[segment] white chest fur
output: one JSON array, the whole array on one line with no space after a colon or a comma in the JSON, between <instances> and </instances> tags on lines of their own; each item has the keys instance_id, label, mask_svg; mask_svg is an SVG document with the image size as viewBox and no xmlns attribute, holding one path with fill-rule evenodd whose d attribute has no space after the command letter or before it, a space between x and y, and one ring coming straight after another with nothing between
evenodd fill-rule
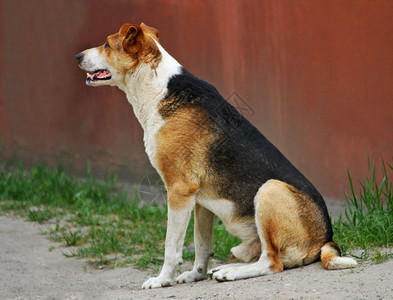
<instances>
[{"instance_id":1,"label":"white chest fur","mask_svg":"<svg viewBox=\"0 0 393 300\"><path fill-rule=\"evenodd\" d=\"M141 63L133 73L128 75L126 79L126 85L124 89L128 100L133 107L134 112L144 131L144 140L145 150L149 158L152 165L157 169L156 162L156 135L165 123L158 111L158 105L168 92L167 87L170 78L181 72L181 65L172 57L155 41L161 53L161 59L156 69L152 69L150 64Z\"/></svg>"}]
</instances>

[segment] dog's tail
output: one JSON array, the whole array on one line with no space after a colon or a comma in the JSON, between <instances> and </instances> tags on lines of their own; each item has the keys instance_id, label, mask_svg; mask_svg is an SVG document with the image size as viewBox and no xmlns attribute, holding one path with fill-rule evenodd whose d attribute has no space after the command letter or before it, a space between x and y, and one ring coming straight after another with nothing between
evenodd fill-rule
<instances>
[{"instance_id":1,"label":"dog's tail","mask_svg":"<svg viewBox=\"0 0 393 300\"><path fill-rule=\"evenodd\" d=\"M341 251L339 247L335 242L332 241L327 243L321 248L321 255L320 255L323 267L329 270L342 269L351 268L357 266L357 262L353 259L348 257L341 257Z\"/></svg>"}]
</instances>

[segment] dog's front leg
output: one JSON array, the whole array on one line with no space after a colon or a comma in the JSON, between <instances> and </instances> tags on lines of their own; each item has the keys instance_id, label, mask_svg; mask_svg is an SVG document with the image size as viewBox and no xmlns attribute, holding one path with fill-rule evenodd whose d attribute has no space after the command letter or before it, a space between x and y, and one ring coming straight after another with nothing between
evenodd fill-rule
<instances>
[{"instance_id":1,"label":"dog's front leg","mask_svg":"<svg viewBox=\"0 0 393 300\"><path fill-rule=\"evenodd\" d=\"M168 217L167 230L165 244L165 255L164 264L158 277L151 278L144 283L141 288L146 289L170 286L174 279L175 268L179 262L179 257L182 254L177 252L182 250L182 244L179 248L179 242L184 241L184 234L186 230L195 201L195 196L187 197L189 199L178 199L185 197L176 193L172 193L168 192ZM182 203L181 208L175 204ZM176 197L177 199L171 199L171 197Z\"/></svg>"},{"instance_id":2,"label":"dog's front leg","mask_svg":"<svg viewBox=\"0 0 393 300\"><path fill-rule=\"evenodd\" d=\"M210 211L199 204L195 204L194 215L195 216L194 223L194 234L195 256L194 268L190 271L185 272L176 278L177 283L184 283L197 281L205 279L208 276L206 276L209 258L213 255L212 246L213 230L214 222L214 214Z\"/></svg>"}]
</instances>

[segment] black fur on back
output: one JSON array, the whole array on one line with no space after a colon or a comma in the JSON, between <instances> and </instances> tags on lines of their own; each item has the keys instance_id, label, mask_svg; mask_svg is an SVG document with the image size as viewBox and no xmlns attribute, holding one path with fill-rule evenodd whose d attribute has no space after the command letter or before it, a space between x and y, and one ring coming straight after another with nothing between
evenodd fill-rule
<instances>
[{"instance_id":1,"label":"black fur on back","mask_svg":"<svg viewBox=\"0 0 393 300\"><path fill-rule=\"evenodd\" d=\"M224 199L229 199L235 203L239 216L249 216L254 214L254 198L259 188L270 179L276 179L288 183L309 196L312 201L318 206L322 213L326 227L325 238L327 242L332 240L333 233L325 202L320 194L307 178L295 168L281 152L271 143L247 120L229 103L224 99L212 85L200 79L183 69L182 73L171 78L168 84L168 92L163 102L168 101L168 105L163 106L160 113L165 119L177 110L189 107L195 108L206 113L213 134L218 136L210 146L208 158L210 169L210 180L214 180L219 190L218 195ZM201 127L207 124L200 124Z\"/></svg>"}]
</instances>

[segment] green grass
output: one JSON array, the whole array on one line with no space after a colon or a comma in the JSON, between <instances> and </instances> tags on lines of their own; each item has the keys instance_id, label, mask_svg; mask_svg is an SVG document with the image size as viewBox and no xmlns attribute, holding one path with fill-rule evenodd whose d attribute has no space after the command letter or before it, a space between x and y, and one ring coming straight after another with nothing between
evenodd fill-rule
<instances>
[{"instance_id":1,"label":"green grass","mask_svg":"<svg viewBox=\"0 0 393 300\"><path fill-rule=\"evenodd\" d=\"M163 263L167 208L151 204L142 206L137 191L131 197L116 187L116 177L110 174L102 183L93 177L89 168L87 179L78 180L67 174L63 168L59 167L52 170L43 165L32 168L29 172L18 169L0 170L0 213L20 215L31 221L37 222L46 227L40 231L64 250L66 256L84 258L97 268L111 268L131 264L140 269L151 268L156 269ZM393 245L393 198L391 177L393 170L392 166L382 161L380 177L376 175L375 164L369 162L369 175L364 180L359 195L355 192L351 176L348 171L351 194L344 194L349 205L344 215L333 222L335 240L346 253L356 249L365 249L360 257L366 259L371 257L378 262L384 261L393 255L380 252L378 247L389 247ZM226 261L230 259L230 248L240 243L239 239L230 235L217 217L215 221L213 246L216 260ZM193 220L192 218L186 234L183 256L185 260L194 261L193 239ZM381 179L377 184L377 177Z\"/></svg>"},{"instance_id":2,"label":"green grass","mask_svg":"<svg viewBox=\"0 0 393 300\"><path fill-rule=\"evenodd\" d=\"M344 251L350 251L354 249L364 249L363 258L372 257L379 263L393 254L381 254L379 247L389 247L393 246L393 200L392 183L390 179L392 175L393 167L382 160L380 164L380 174L376 174L375 162L371 163L368 157L368 174L363 181L359 193L355 193L353 181L348 170L348 177L351 191L350 194L345 193L345 197L348 205L344 215L333 222L334 233L335 241L341 246Z\"/></svg>"},{"instance_id":3,"label":"green grass","mask_svg":"<svg viewBox=\"0 0 393 300\"><path fill-rule=\"evenodd\" d=\"M65 248L63 252L67 256L86 258L93 265L98 268L108 267L110 268L130 264L142 269L149 267L156 268L163 262L167 212L167 208L152 204L141 206L136 189L132 199L116 187L116 177L109 174L104 182L94 179L88 167L88 178L84 180L78 180L67 174L63 168L59 167L52 170L43 165L32 168L29 172L25 172L22 168L0 171L0 212L17 214L25 217L29 220L43 224L49 228L41 229L42 234L47 234L50 239ZM230 248L241 242L226 232L220 221L216 219L214 249L216 258L223 261L230 259ZM192 219L185 238L184 259L192 261L194 257L194 251L191 246L193 239L193 221Z\"/></svg>"},{"instance_id":4,"label":"green grass","mask_svg":"<svg viewBox=\"0 0 393 300\"><path fill-rule=\"evenodd\" d=\"M47 208L43 208L45 209L29 209L27 212L27 216L30 221L34 221L39 223L40 224L44 223L44 222L49 220L54 217L55 213L51 210Z\"/></svg>"}]
</instances>

